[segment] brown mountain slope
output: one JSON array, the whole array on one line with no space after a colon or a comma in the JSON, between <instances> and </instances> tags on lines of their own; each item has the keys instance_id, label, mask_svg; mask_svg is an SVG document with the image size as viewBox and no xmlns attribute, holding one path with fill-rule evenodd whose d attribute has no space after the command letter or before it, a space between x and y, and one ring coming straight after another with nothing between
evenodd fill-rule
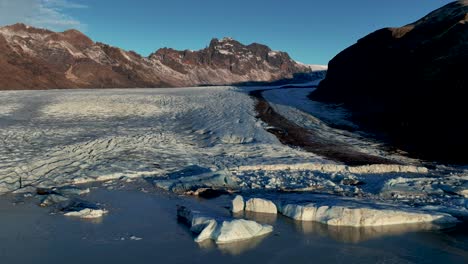
<instances>
[{"instance_id":1,"label":"brown mountain slope","mask_svg":"<svg viewBox=\"0 0 468 264\"><path fill-rule=\"evenodd\" d=\"M433 12L416 22L400 28L385 28L370 34L336 56L330 63L326 78L312 95L311 99L343 104L352 111L355 121L405 150L424 158L453 162L468 163L466 152L468 145L468 112L465 95L468 83L468 0L454 2Z\"/></svg>"},{"instance_id":2,"label":"brown mountain slope","mask_svg":"<svg viewBox=\"0 0 468 264\"><path fill-rule=\"evenodd\" d=\"M296 73L305 73L311 71L309 67L295 62L286 53L273 51L266 46L258 44L244 45L232 39L226 38L221 40L213 39L208 48L198 51L178 51L166 48L157 51L146 58L131 51L127 51L101 43L96 43L80 32L75 30L56 32L30 27L23 24L0 27L0 89L41 89L64 88L92 88L175 87L205 85L220 85L247 82L272 81L293 77Z\"/></svg>"}]
</instances>

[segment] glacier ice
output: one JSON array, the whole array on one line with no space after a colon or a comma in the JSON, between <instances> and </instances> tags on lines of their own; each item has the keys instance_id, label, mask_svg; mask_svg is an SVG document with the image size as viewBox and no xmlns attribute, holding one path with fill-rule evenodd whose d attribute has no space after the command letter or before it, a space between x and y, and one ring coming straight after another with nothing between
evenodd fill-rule
<instances>
[{"instance_id":1,"label":"glacier ice","mask_svg":"<svg viewBox=\"0 0 468 264\"><path fill-rule=\"evenodd\" d=\"M438 213L413 209L404 209L393 207L377 207L374 205L364 206L345 204L337 204L322 202L323 203L293 204L288 204L279 207L281 214L299 221L314 221L333 226L346 226L359 227L380 226L404 224L423 223L456 223L457 219L448 214Z\"/></svg>"},{"instance_id":2,"label":"glacier ice","mask_svg":"<svg viewBox=\"0 0 468 264\"><path fill-rule=\"evenodd\" d=\"M209 239L213 240L217 244L223 244L241 241L265 235L273 231L273 227L269 225L264 225L253 221L241 219L219 220L208 216L204 216L200 211L192 210L184 206L178 206L177 211L178 217L188 224L192 232L199 234L195 239L196 242L202 242Z\"/></svg>"},{"instance_id":3,"label":"glacier ice","mask_svg":"<svg viewBox=\"0 0 468 264\"><path fill-rule=\"evenodd\" d=\"M234 213L238 213L244 211L245 207L245 203L243 197L239 195L237 195L231 202L231 211Z\"/></svg>"},{"instance_id":4,"label":"glacier ice","mask_svg":"<svg viewBox=\"0 0 468 264\"><path fill-rule=\"evenodd\" d=\"M246 202L245 207L245 211L260 213L277 214L277 209L276 205L272 202L268 200L260 198L251 198Z\"/></svg>"},{"instance_id":5,"label":"glacier ice","mask_svg":"<svg viewBox=\"0 0 468 264\"><path fill-rule=\"evenodd\" d=\"M84 219L90 219L101 218L103 215L108 213L108 211L106 210L100 209L96 209L86 208L79 211L74 211L65 213L64 215L66 216L83 218Z\"/></svg>"},{"instance_id":6,"label":"glacier ice","mask_svg":"<svg viewBox=\"0 0 468 264\"><path fill-rule=\"evenodd\" d=\"M452 210L467 210L467 205L458 200L467 197L468 169L449 167L441 168L423 167L424 163L404 158L399 154L388 153L372 142L326 126L326 118L316 114L334 115L329 111L308 101L307 96L311 89L274 89L262 94L276 112L288 119L313 129L325 137L337 137L340 141L355 146L357 150L379 156L390 156L401 165L348 166L328 160L313 153L284 145L273 135L267 131L268 125L256 118L255 101L247 94L254 89L266 89L261 87L196 87L176 89L141 89L42 91L3 92L0 101L0 157L0 194L13 192L19 195L31 197L36 187L51 188L102 181L112 181L144 178L161 188L181 194L206 188L216 190L240 190L309 191L355 196L364 196L370 200L382 200L404 204L441 205ZM61 189L56 192L65 195L80 195L81 191L74 189ZM185 172L180 170L195 165L207 170ZM342 116L328 116L329 120Z\"/></svg>"}]
</instances>

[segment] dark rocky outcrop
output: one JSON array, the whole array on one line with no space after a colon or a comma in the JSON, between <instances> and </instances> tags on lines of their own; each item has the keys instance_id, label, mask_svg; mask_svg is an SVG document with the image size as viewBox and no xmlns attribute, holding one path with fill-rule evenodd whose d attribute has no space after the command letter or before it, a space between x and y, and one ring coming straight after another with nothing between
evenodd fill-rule
<instances>
[{"instance_id":1,"label":"dark rocky outcrop","mask_svg":"<svg viewBox=\"0 0 468 264\"><path fill-rule=\"evenodd\" d=\"M468 0L464 0L451 3L433 12L416 22L400 28L387 28L379 30L365 37L339 54L330 62L326 78L310 97L314 100L342 104L352 111L354 120L364 128L374 132L380 137L419 157L447 162L468 163L467 151L468 145L468 108L466 104L466 91L468 83Z\"/></svg>"}]
</instances>

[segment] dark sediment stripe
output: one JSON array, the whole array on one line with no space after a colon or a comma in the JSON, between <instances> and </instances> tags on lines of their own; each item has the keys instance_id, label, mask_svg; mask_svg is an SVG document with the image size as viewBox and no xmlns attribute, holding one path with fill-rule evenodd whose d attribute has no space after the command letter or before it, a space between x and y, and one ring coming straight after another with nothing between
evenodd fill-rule
<instances>
[{"instance_id":1,"label":"dark sediment stripe","mask_svg":"<svg viewBox=\"0 0 468 264\"><path fill-rule=\"evenodd\" d=\"M363 153L355 150L349 145L319 136L315 131L308 129L302 127L289 120L278 113L272 108L262 94L265 90L250 91L250 95L258 100L255 107L259 118L274 128L267 130L276 136L283 144L300 148L312 153L319 155L334 161L341 162L347 165L351 165L355 166L373 164L399 164L399 163L388 159Z\"/></svg>"}]
</instances>

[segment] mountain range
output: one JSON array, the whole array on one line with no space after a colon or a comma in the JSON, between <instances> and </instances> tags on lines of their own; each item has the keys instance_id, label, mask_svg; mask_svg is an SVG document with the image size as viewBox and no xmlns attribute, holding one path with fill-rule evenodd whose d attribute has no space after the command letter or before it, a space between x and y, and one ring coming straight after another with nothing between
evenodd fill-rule
<instances>
[{"instance_id":1,"label":"mountain range","mask_svg":"<svg viewBox=\"0 0 468 264\"><path fill-rule=\"evenodd\" d=\"M466 104L466 92L468 85L468 0L462 0L453 2L408 25L397 28L385 28L370 34L340 53L330 61L326 77L320 84L318 89L309 96L314 100L343 105L352 112L353 118L358 124L400 148L423 158L465 163L468 162L466 151L468 147L468 108Z\"/></svg>"},{"instance_id":2,"label":"mountain range","mask_svg":"<svg viewBox=\"0 0 468 264\"><path fill-rule=\"evenodd\" d=\"M31 27L23 24L0 27L0 89L6 90L15 89L49 89L72 88L123 88L146 87L181 87L207 85L223 85L256 82L271 82L286 79L291 79L313 71L316 68L293 61L287 53L273 50L264 45L255 43L246 46L231 38L213 39L207 48L197 51L186 50L180 51L169 48L161 48L146 58L132 51L128 51L102 43L96 42L77 30L68 30L64 32L54 32L49 30Z\"/></svg>"}]
</instances>

